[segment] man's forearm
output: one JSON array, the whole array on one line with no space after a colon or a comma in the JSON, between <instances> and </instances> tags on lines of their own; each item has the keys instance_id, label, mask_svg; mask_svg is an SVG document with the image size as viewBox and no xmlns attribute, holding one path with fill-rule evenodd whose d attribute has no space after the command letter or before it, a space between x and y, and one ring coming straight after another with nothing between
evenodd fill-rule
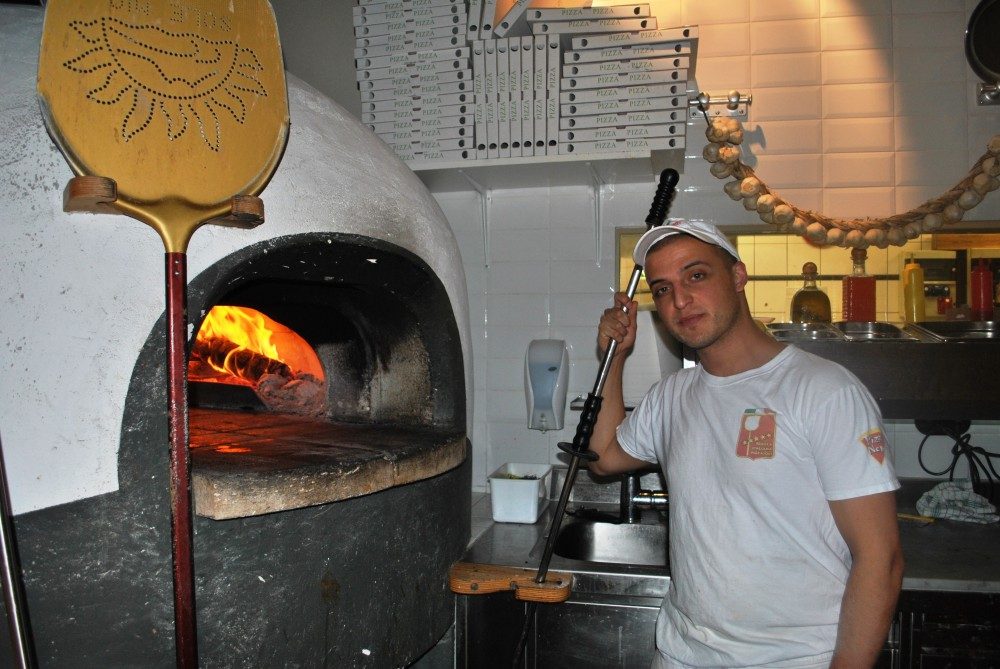
<instances>
[{"instance_id":1,"label":"man's forearm","mask_svg":"<svg viewBox=\"0 0 1000 669\"><path fill-rule=\"evenodd\" d=\"M894 554L887 560L877 560L878 564L867 564L857 560L852 567L842 601L837 647L830 669L850 669L873 666L881 649L885 646L902 579L902 561L900 555Z\"/></svg>"},{"instance_id":2,"label":"man's forearm","mask_svg":"<svg viewBox=\"0 0 1000 669\"><path fill-rule=\"evenodd\" d=\"M612 445L617 445L616 429L625 417L625 411L622 386L624 363L624 356L619 355L612 360L603 388L601 409L594 426L590 441L591 450L600 457L605 455L605 462L598 461L590 465L591 469L598 473L614 473L610 469L613 456Z\"/></svg>"}]
</instances>

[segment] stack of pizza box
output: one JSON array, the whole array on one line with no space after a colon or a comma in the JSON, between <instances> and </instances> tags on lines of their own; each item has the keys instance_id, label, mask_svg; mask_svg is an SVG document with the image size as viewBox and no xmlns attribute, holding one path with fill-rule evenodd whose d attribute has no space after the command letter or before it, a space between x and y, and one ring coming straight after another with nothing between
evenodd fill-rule
<instances>
[{"instance_id":1,"label":"stack of pizza box","mask_svg":"<svg viewBox=\"0 0 1000 669\"><path fill-rule=\"evenodd\" d=\"M694 64L693 44L697 37L696 26L627 33L593 34L572 37L565 55L560 88L560 116L559 143L560 153L594 153L684 148L688 79L692 77Z\"/></svg>"},{"instance_id":2,"label":"stack of pizza box","mask_svg":"<svg viewBox=\"0 0 1000 669\"><path fill-rule=\"evenodd\" d=\"M502 159L563 154L639 153L684 147L688 79L693 76L697 27L659 29L647 3L577 8L568 0L360 0L354 11L358 84L362 100L362 119L409 164L424 166L435 161Z\"/></svg>"},{"instance_id":3,"label":"stack of pizza box","mask_svg":"<svg viewBox=\"0 0 1000 669\"><path fill-rule=\"evenodd\" d=\"M474 114L470 49L467 43L467 9L464 0L362 0L352 9L356 41L355 56L362 120L405 161L462 159L474 154Z\"/></svg>"},{"instance_id":4,"label":"stack of pizza box","mask_svg":"<svg viewBox=\"0 0 1000 669\"><path fill-rule=\"evenodd\" d=\"M559 72L561 48L558 36L524 36L477 40L472 43L474 82L477 158L504 158L543 155L557 153Z\"/></svg>"}]
</instances>

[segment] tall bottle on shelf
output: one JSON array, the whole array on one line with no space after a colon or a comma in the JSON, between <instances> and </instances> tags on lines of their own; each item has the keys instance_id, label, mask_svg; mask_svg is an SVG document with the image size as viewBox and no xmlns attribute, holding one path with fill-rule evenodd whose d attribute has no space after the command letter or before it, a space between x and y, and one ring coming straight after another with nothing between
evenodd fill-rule
<instances>
[{"instance_id":1,"label":"tall bottle on shelf","mask_svg":"<svg viewBox=\"0 0 1000 669\"><path fill-rule=\"evenodd\" d=\"M852 273L843 278L842 282L843 310L843 319L847 321L872 322L876 320L876 278L866 273L865 264L867 257L867 250L860 248L853 248L851 252L852 264Z\"/></svg>"},{"instance_id":2,"label":"tall bottle on shelf","mask_svg":"<svg viewBox=\"0 0 1000 669\"><path fill-rule=\"evenodd\" d=\"M911 256L905 265L900 278L902 297L902 316L904 321L913 323L926 320L924 288L924 276L922 267Z\"/></svg>"},{"instance_id":3,"label":"tall bottle on shelf","mask_svg":"<svg viewBox=\"0 0 1000 669\"><path fill-rule=\"evenodd\" d=\"M994 316L993 291L993 278L987 260L980 259L970 274L970 290L971 316L974 321L992 321Z\"/></svg>"},{"instance_id":4,"label":"tall bottle on shelf","mask_svg":"<svg viewBox=\"0 0 1000 669\"><path fill-rule=\"evenodd\" d=\"M831 308L828 296L818 288L816 283L818 271L814 262L806 262L802 269L803 286L794 295L791 302L790 315L791 321L800 323L817 322L831 323Z\"/></svg>"}]
</instances>

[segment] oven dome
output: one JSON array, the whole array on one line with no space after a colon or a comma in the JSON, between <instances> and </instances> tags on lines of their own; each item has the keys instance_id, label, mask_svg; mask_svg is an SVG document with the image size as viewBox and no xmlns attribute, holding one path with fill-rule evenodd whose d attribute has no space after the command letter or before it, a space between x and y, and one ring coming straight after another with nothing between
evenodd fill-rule
<instances>
[{"instance_id":1,"label":"oven dome","mask_svg":"<svg viewBox=\"0 0 1000 669\"><path fill-rule=\"evenodd\" d=\"M118 453L124 404L136 356L164 309L162 245L154 232L138 221L119 216L67 214L62 211L62 190L73 174L44 129L35 91L39 45L44 11L40 8L0 4L0 146L0 239L10 260L3 265L0 363L5 371L0 380L0 421L15 513L49 507L118 489ZM467 394L473 389L466 289L457 244L439 207L420 180L375 135L341 107L292 75L287 75L291 136L279 167L262 195L266 214L265 224L251 231L205 226L196 231L187 253L191 280L221 259L249 245L279 243L280 238L303 233L344 233L385 241L415 254L435 272L447 291L462 340ZM467 402L467 422L472 417L471 398Z\"/></svg>"}]
</instances>

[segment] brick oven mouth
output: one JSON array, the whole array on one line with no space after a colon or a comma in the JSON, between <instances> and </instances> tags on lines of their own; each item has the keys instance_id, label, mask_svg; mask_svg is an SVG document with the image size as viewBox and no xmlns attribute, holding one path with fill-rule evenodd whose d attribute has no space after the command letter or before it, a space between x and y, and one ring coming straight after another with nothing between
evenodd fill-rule
<instances>
[{"instance_id":1,"label":"brick oven mouth","mask_svg":"<svg viewBox=\"0 0 1000 669\"><path fill-rule=\"evenodd\" d=\"M467 454L463 357L455 317L442 284L421 259L388 243L349 235L322 235L337 238L337 243L296 243L275 245L228 268L223 260L206 295L201 321L216 307L233 307L256 318L256 313L296 334L320 367L302 371L307 365L272 358L267 354L219 343L217 335L208 343L194 339L190 349L189 413L193 503L197 515L219 520L252 516L339 501L432 477L459 466ZM257 369L230 384L206 377L203 358L214 356L215 363L228 356L242 369ZM284 394L261 390L261 377ZM299 397L293 390L306 385Z\"/></svg>"}]
</instances>

